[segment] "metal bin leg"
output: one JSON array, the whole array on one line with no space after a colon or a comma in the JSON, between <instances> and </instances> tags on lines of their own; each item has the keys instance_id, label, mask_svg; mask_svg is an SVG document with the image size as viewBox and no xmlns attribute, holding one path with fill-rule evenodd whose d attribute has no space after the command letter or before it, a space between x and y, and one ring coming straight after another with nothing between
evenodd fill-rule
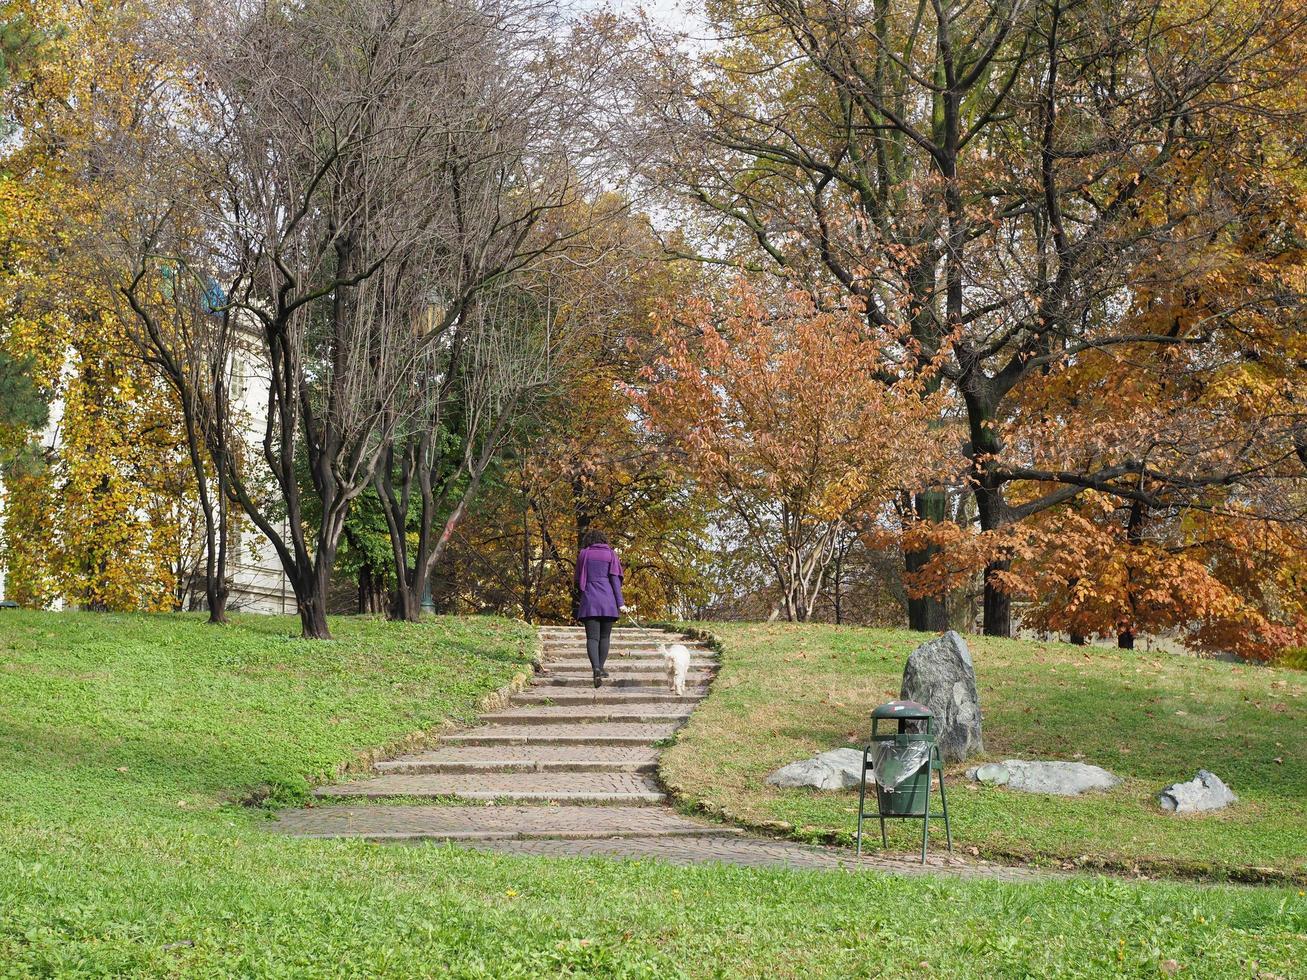
<instances>
[{"instance_id":1,"label":"metal bin leg","mask_svg":"<svg viewBox=\"0 0 1307 980\"><path fill-rule=\"evenodd\" d=\"M944 777L942 763L938 773L943 816L946 832L946 836L948 851L952 853L951 835L951 831L944 785Z\"/></svg>"},{"instance_id":2,"label":"metal bin leg","mask_svg":"<svg viewBox=\"0 0 1307 980\"><path fill-rule=\"evenodd\" d=\"M929 823L929 814L930 806L929 802L930 790L930 782L929 773L931 764L929 758L926 763L927 769L927 777L925 781L925 795L923 819L923 828L922 849L921 856L923 866L926 862L928 841Z\"/></svg>"},{"instance_id":3,"label":"metal bin leg","mask_svg":"<svg viewBox=\"0 0 1307 980\"><path fill-rule=\"evenodd\" d=\"M862 850L862 840L866 793L867 771L867 751L864 750L862 774L860 785L856 839L856 856L860 857Z\"/></svg>"}]
</instances>

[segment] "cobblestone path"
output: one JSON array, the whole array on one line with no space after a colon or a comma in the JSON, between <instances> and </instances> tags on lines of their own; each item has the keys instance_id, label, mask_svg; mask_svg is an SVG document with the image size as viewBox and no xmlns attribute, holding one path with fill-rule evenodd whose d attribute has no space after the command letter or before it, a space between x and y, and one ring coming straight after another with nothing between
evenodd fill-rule
<instances>
[{"instance_id":1,"label":"cobblestone path","mask_svg":"<svg viewBox=\"0 0 1307 980\"><path fill-rule=\"evenodd\" d=\"M805 845L745 834L736 828L680 815L670 807L656 779L658 743L676 732L706 693L717 667L716 653L690 639L646 628L615 629L608 667L612 676L595 690L580 628L542 627L543 664L528 689L512 697L510 707L481 715L481 726L442 737L436 749L377 763L374 776L316 789L321 805L279 813L276 827L283 832L306 837L356 837L378 841L452 840L467 846L518 854L659 858L675 863L719 862L750 866L965 874L1019 880L1037 873L933 852L924 868L915 855L872 854L856 860L850 850ZM668 690L658 642L685 642L693 654L684 697Z\"/></svg>"}]
</instances>

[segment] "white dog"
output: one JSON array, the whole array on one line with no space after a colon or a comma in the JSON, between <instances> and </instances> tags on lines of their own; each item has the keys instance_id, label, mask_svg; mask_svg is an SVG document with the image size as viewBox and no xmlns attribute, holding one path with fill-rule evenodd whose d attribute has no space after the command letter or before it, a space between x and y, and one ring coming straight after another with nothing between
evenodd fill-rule
<instances>
[{"instance_id":1,"label":"white dog","mask_svg":"<svg viewBox=\"0 0 1307 980\"><path fill-rule=\"evenodd\" d=\"M666 670L669 687L677 696L685 696L686 678L690 663L691 654L688 648L682 644L677 643L672 645L660 644L659 651L665 660Z\"/></svg>"}]
</instances>

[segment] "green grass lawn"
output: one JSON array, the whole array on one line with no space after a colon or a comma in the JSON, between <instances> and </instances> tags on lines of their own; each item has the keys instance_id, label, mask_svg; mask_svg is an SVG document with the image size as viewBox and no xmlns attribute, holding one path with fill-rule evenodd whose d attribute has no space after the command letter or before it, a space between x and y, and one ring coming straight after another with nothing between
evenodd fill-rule
<instances>
[{"instance_id":1,"label":"green grass lawn","mask_svg":"<svg viewBox=\"0 0 1307 980\"><path fill-rule=\"evenodd\" d=\"M267 811L239 802L257 794L288 802L372 751L409 744L447 719L468 719L479 697L507 682L530 658L534 640L524 627L495 619L441 619L410 627L349 618L333 622L335 642L315 644L288 638L299 627L293 620L241 617L233 627L213 630L194 617L150 617L0 612L0 976L408 976L519 977L1107 976L1155 977L1174 960L1184 976L1292 976L1307 935L1307 900L1298 889L1139 884L1086 877L1029 884L705 867L679 869L652 862L514 859L437 845L407 847L292 839L267 833Z\"/></svg>"},{"instance_id":2,"label":"green grass lawn","mask_svg":"<svg viewBox=\"0 0 1307 980\"><path fill-rule=\"evenodd\" d=\"M964 779L965 763L947 771L954 844L989 857L1078 862L1118 869L1307 882L1307 673L1111 649L969 637L982 704L987 758L1054 758L1099 764L1125 779L1117 790L1071 798L1041 796L975 786ZM764 777L782 765L821 750L866 740L871 707L898 696L905 658L923 637L913 633L820 626L713 624L724 651L722 669L710 697L663 760L664 777L691 801L704 800L749 823L788 823L797 837L848 840L856 819L856 792L834 793L769 788ZM1191 778L1200 766L1217 772L1241 798L1238 806L1210 815L1177 817L1161 813L1154 800L1163 785ZM913 832L905 821L890 842L907 849Z\"/></svg>"}]
</instances>

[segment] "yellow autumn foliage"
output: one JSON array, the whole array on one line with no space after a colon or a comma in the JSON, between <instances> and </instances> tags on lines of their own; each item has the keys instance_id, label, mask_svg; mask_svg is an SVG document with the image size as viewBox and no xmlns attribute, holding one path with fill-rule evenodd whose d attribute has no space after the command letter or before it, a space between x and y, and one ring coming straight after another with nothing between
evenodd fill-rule
<instances>
[{"instance_id":1,"label":"yellow autumn foliage","mask_svg":"<svg viewBox=\"0 0 1307 980\"><path fill-rule=\"evenodd\" d=\"M108 286L78 242L115 200L112 173L101 173L98 157L104 122L128 117L153 69L130 40L143 8L134 3L99 0L71 5L43 0L7 3L6 11L40 25L50 38L39 63L4 95L4 115L18 127L0 163L0 342L14 356L32 358L36 380L52 399L51 425L42 440L46 465L37 472L12 475L6 484L0 546L9 597L28 605L46 605L58 599L89 608L159 610L176 606L178 568L189 563L190 523L194 520L184 443L172 392L134 354Z\"/></svg>"}]
</instances>

